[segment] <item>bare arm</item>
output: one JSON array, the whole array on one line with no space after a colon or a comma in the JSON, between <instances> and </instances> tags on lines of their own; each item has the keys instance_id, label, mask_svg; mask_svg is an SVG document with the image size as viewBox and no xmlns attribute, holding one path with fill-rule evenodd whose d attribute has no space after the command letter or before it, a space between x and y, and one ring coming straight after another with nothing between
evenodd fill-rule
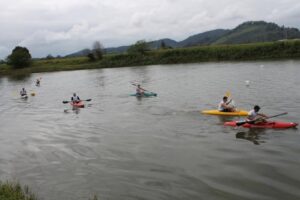
<instances>
[{"instance_id":1,"label":"bare arm","mask_svg":"<svg viewBox=\"0 0 300 200\"><path fill-rule=\"evenodd\" d=\"M232 102L232 99L231 99L225 104L228 105Z\"/></svg>"},{"instance_id":2,"label":"bare arm","mask_svg":"<svg viewBox=\"0 0 300 200\"><path fill-rule=\"evenodd\" d=\"M268 118L268 116L264 114L260 113L258 113L258 116L260 116L264 118Z\"/></svg>"},{"instance_id":3,"label":"bare arm","mask_svg":"<svg viewBox=\"0 0 300 200\"><path fill-rule=\"evenodd\" d=\"M227 109L231 107L226 103L222 103L221 105L222 107Z\"/></svg>"}]
</instances>

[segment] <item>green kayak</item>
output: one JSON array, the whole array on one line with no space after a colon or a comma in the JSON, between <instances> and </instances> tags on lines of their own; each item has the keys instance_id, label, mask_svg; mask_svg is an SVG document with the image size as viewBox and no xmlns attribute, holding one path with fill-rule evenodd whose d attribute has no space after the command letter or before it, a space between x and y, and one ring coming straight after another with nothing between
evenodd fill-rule
<instances>
[{"instance_id":1,"label":"green kayak","mask_svg":"<svg viewBox=\"0 0 300 200\"><path fill-rule=\"evenodd\" d=\"M158 95L156 93L150 92L144 92L144 94L142 95L136 94L138 93L132 94L130 94L130 96L143 97L155 97Z\"/></svg>"}]
</instances>

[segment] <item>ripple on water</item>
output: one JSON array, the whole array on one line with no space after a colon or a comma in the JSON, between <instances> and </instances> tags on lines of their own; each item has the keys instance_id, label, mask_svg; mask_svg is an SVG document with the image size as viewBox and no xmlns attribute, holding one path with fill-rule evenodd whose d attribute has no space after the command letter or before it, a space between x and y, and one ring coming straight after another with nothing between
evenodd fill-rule
<instances>
[{"instance_id":1,"label":"ripple on water","mask_svg":"<svg viewBox=\"0 0 300 200\"><path fill-rule=\"evenodd\" d=\"M36 74L23 81L14 81L1 78L0 91L0 140L0 178L7 179L16 178L36 191L38 195L48 200L65 199L87 199L96 193L100 199L156 199L212 199L216 200L251 199L300 199L298 188L300 184L299 168L300 162L299 129L255 131L241 128L223 127L223 122L242 119L237 117L232 118L202 115L199 110L214 109L226 91L230 91L238 107L248 110L255 104L261 105L262 111L270 115L285 112L290 114L276 119L286 121L299 121L298 110L300 110L298 88L299 80L296 76L299 72L298 62L278 62L206 63L198 64L109 69ZM156 98L138 98L128 96L136 89L129 84L134 80L138 80L146 88L159 94ZM72 110L69 104L61 104L75 91L83 98L94 99L83 109ZM23 87L35 90L37 95L25 101L11 95L12 91L16 91ZM38 88L31 88L36 76L43 76L42 86ZM257 76L253 76L261 64L265 66ZM246 88L244 80L250 80L251 85Z\"/></svg>"}]
</instances>

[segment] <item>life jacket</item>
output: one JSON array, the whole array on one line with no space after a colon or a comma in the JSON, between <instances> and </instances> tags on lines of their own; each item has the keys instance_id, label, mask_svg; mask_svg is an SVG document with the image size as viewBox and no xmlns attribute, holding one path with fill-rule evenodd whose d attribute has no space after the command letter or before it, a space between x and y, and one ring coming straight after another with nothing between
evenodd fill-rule
<instances>
[{"instance_id":1,"label":"life jacket","mask_svg":"<svg viewBox=\"0 0 300 200\"><path fill-rule=\"evenodd\" d=\"M76 97L72 96L71 99L71 101L80 101L80 100L79 96L74 96Z\"/></svg>"},{"instance_id":2,"label":"life jacket","mask_svg":"<svg viewBox=\"0 0 300 200\"><path fill-rule=\"evenodd\" d=\"M21 90L20 93L21 97L22 96L28 95L27 94L26 90Z\"/></svg>"}]
</instances>

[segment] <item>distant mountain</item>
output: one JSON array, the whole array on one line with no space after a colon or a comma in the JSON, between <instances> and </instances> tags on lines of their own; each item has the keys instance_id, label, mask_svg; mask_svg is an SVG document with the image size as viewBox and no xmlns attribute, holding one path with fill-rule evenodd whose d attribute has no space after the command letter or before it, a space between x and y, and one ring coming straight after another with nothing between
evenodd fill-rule
<instances>
[{"instance_id":1,"label":"distant mountain","mask_svg":"<svg viewBox=\"0 0 300 200\"><path fill-rule=\"evenodd\" d=\"M167 47L171 47L173 48L178 47L178 42L175 41L170 39L159 39L161 40L157 40L149 42L148 43L149 47L152 49L157 49L161 47L162 42L164 42ZM122 53L127 51L130 46L123 46L119 47L111 48L106 48L105 51L107 53Z\"/></svg>"},{"instance_id":2,"label":"distant mountain","mask_svg":"<svg viewBox=\"0 0 300 200\"><path fill-rule=\"evenodd\" d=\"M90 52L91 54L91 50L89 49L84 49L82 50L81 50L77 52L64 56L67 57L78 57L87 56Z\"/></svg>"},{"instance_id":3,"label":"distant mountain","mask_svg":"<svg viewBox=\"0 0 300 200\"><path fill-rule=\"evenodd\" d=\"M184 40L180 42L178 46L183 47L195 46L200 45L208 45L214 42L229 32L231 30L217 29L215 30L209 31L191 36Z\"/></svg>"},{"instance_id":4,"label":"distant mountain","mask_svg":"<svg viewBox=\"0 0 300 200\"><path fill-rule=\"evenodd\" d=\"M122 53L127 51L130 46L119 46L121 47L106 48L105 47L105 52L108 53Z\"/></svg>"},{"instance_id":5,"label":"distant mountain","mask_svg":"<svg viewBox=\"0 0 300 200\"><path fill-rule=\"evenodd\" d=\"M298 29L294 28L286 28L283 26L281 27L274 23L269 23L262 21L249 21L251 22L246 22L238 26L224 35L214 42L211 44L238 44L245 43L264 42L268 42L281 40L286 39L291 39L300 38L300 33Z\"/></svg>"},{"instance_id":6,"label":"distant mountain","mask_svg":"<svg viewBox=\"0 0 300 200\"><path fill-rule=\"evenodd\" d=\"M164 43L166 47L170 47L174 48L178 47L178 42L174 40L166 38L167 39L162 39L154 41L149 42L148 44L151 49L157 49L161 47L162 43Z\"/></svg>"},{"instance_id":7,"label":"distant mountain","mask_svg":"<svg viewBox=\"0 0 300 200\"><path fill-rule=\"evenodd\" d=\"M262 21L250 21L241 24L235 28L231 30L219 29L213 30L191 36L184 40L178 42L174 40L167 38L148 42L149 47L152 49L157 49L161 47L163 42L166 47L176 48L181 47L187 47L205 45L228 44L238 44L260 42L268 42L281 40L286 39L300 39L300 31L295 28L287 28L283 26L281 27L274 23L269 23ZM107 48L105 49L106 53L125 53L130 46L120 46L122 47ZM88 49L85 49L80 51L66 56L67 57L85 56L92 51Z\"/></svg>"}]
</instances>

